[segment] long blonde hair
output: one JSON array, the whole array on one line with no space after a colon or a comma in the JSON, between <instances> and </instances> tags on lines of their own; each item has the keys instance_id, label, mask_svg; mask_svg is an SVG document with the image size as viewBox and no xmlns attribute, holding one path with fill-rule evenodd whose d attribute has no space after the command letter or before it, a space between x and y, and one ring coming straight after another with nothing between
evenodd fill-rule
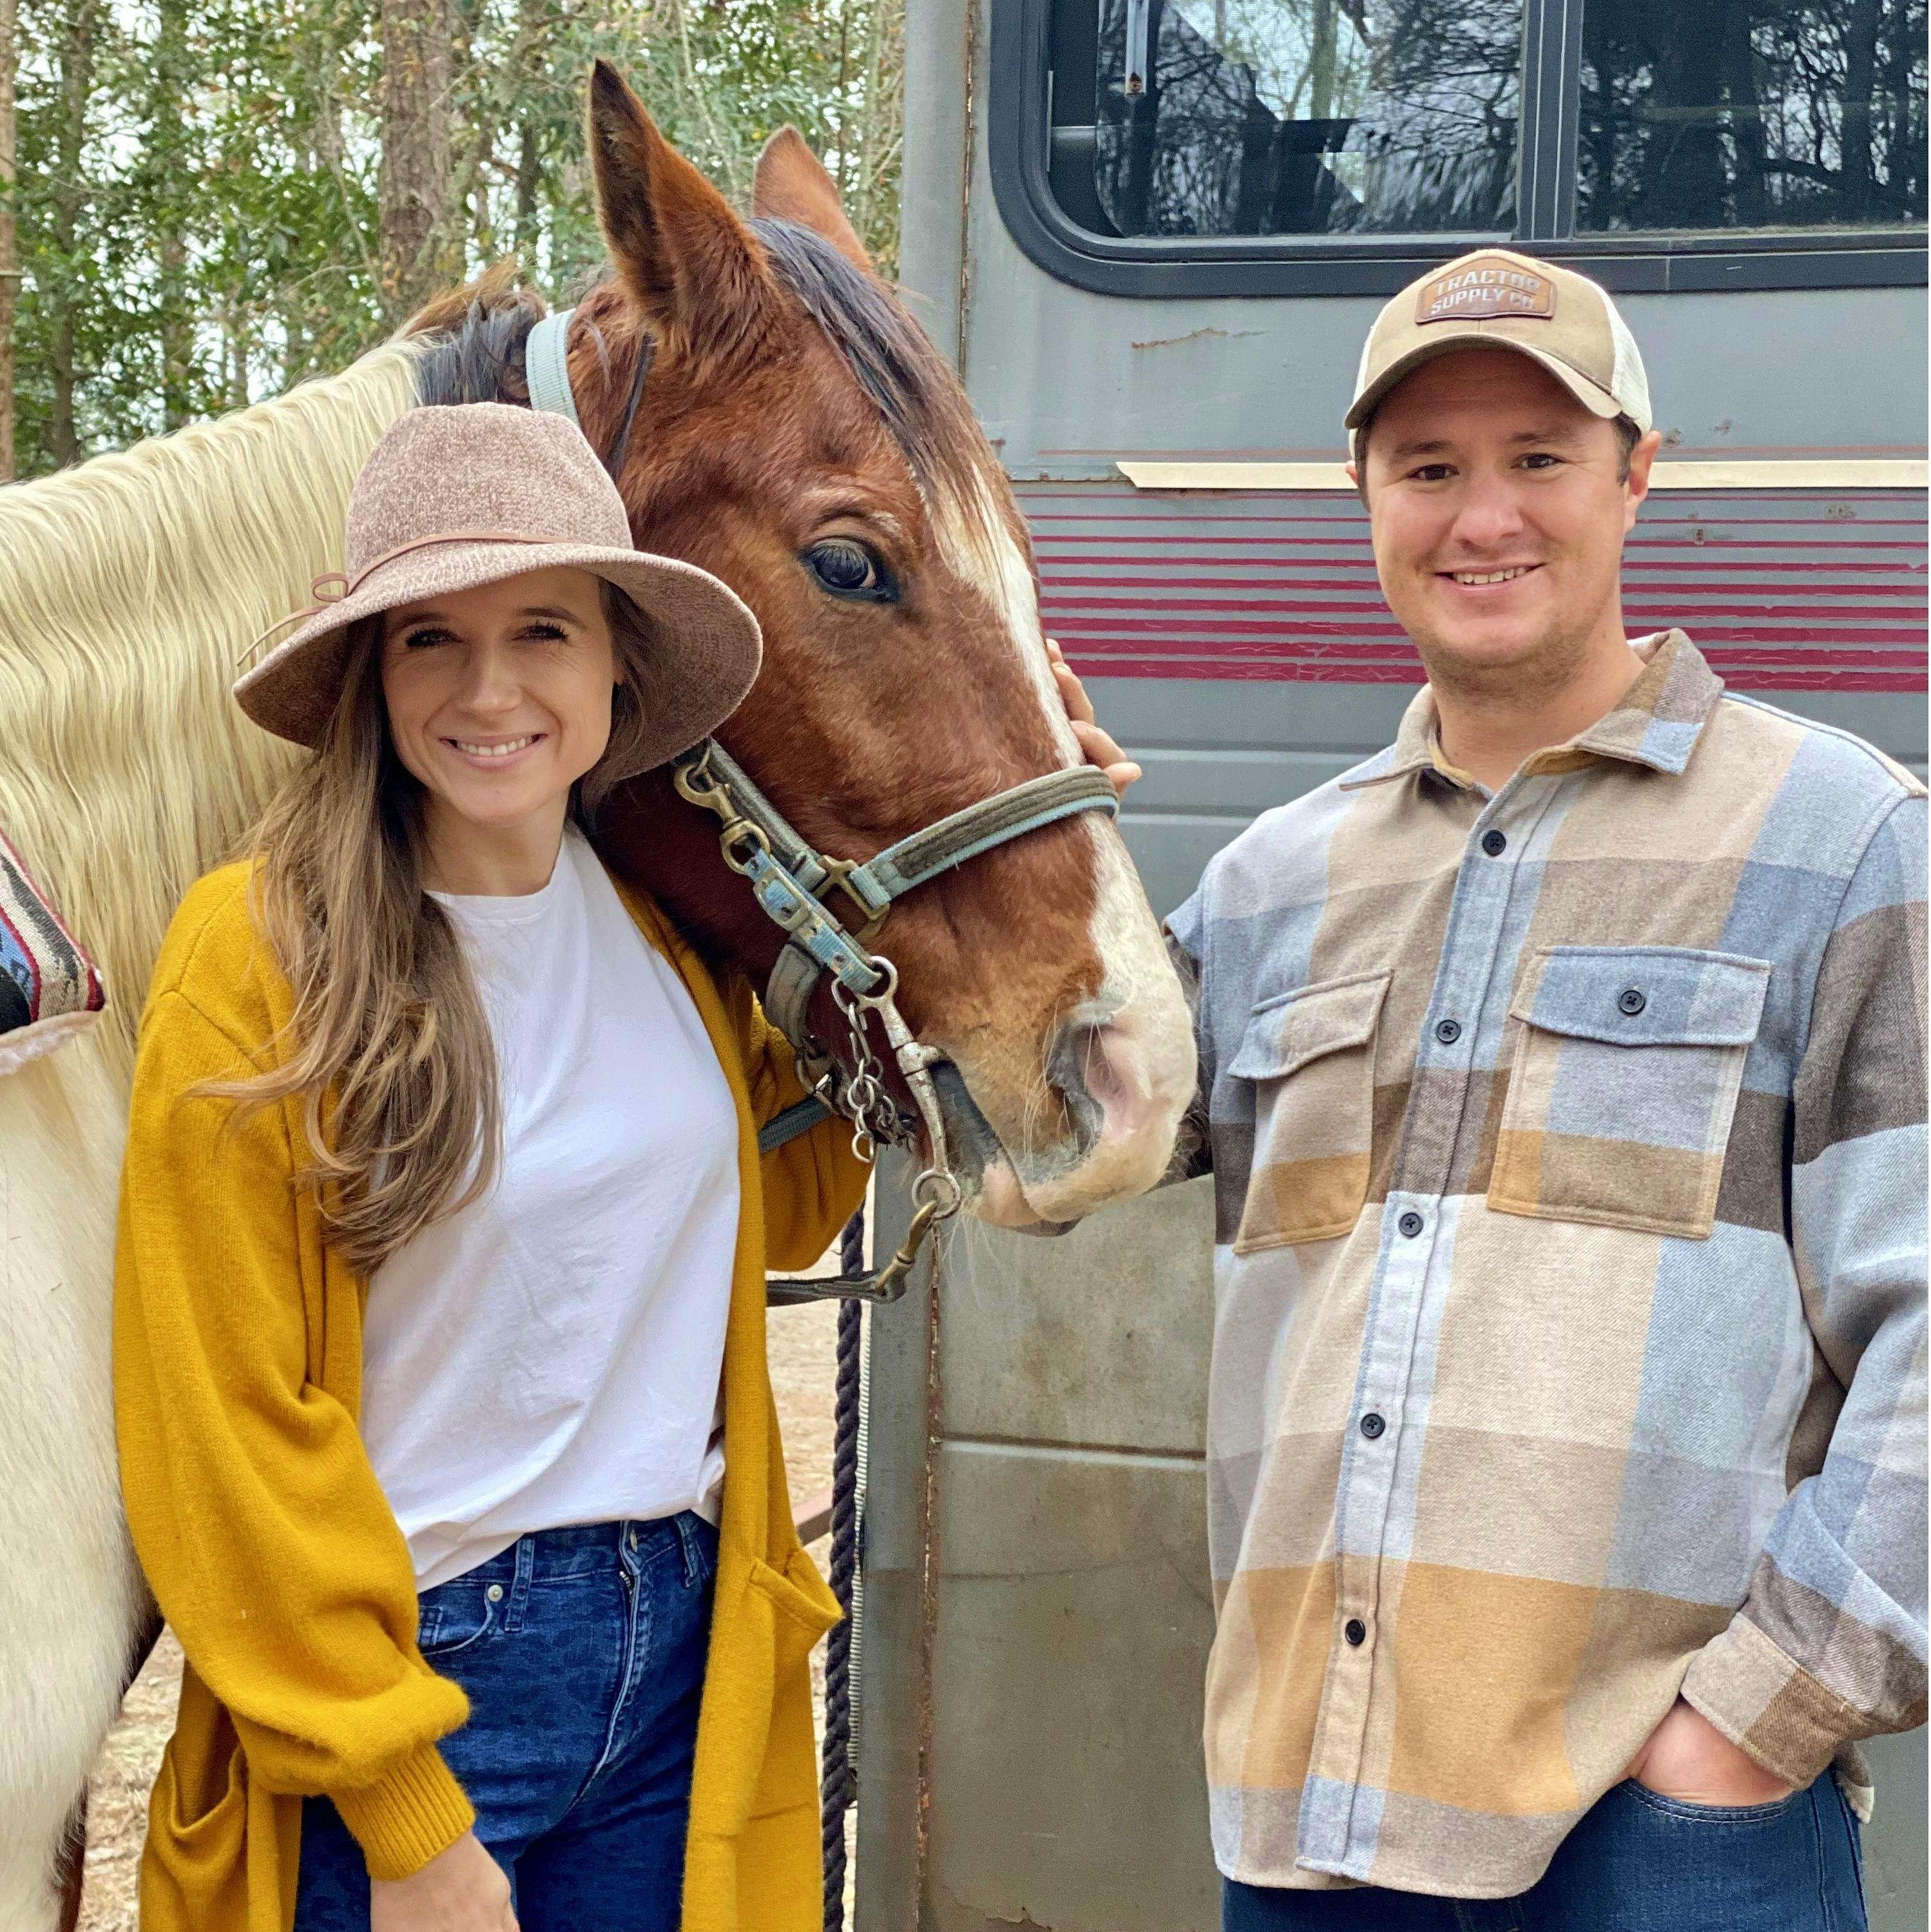
<instances>
[{"instance_id":1,"label":"long blonde hair","mask_svg":"<svg viewBox=\"0 0 1931 1932\"><path fill-rule=\"evenodd\" d=\"M352 1268L367 1274L423 1228L486 1193L501 1165L501 1108L496 1056L485 1011L452 921L424 886L421 789L394 752L381 690L381 617L354 627L344 689L323 744L272 800L246 843L259 858L256 917L294 994L293 1016L273 1068L246 1082L211 1084L202 1091L237 1099L247 1111L299 1096L310 1160L295 1180L319 1197L330 1244ZM613 787L639 770L638 754L662 672L649 620L607 582L603 592L619 675L606 752L572 790L571 819L586 831Z\"/></svg>"}]
</instances>

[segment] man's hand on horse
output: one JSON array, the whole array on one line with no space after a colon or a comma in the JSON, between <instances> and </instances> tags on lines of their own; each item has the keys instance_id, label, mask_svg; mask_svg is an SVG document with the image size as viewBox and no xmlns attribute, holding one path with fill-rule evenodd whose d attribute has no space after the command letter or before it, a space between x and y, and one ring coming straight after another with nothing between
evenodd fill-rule
<instances>
[{"instance_id":1,"label":"man's hand on horse","mask_svg":"<svg viewBox=\"0 0 1931 1932\"><path fill-rule=\"evenodd\" d=\"M1097 723L1093 704L1078 675L1068 665L1057 642L1048 638L1045 641L1054 676L1075 736L1087 761L1103 771L1123 797L1129 787L1143 776L1142 766L1129 758L1115 740Z\"/></svg>"}]
</instances>

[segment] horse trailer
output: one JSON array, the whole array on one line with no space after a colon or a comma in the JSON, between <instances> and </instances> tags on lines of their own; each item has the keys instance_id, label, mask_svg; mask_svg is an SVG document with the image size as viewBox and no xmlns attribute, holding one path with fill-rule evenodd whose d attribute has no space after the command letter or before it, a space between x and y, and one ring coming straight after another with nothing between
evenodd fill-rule
<instances>
[{"instance_id":1,"label":"horse trailer","mask_svg":"<svg viewBox=\"0 0 1931 1932\"><path fill-rule=\"evenodd\" d=\"M1484 242L1510 242L1594 274L1615 292L1645 354L1665 448L1626 560L1631 628L1684 625L1732 687L1858 733L1922 773L1926 758L1924 10L1921 0L1670 8L1653 0L917 0L908 18L902 274L928 330L958 363L1033 526L1045 615L1110 727L1147 768L1121 821L1159 915L1189 892L1206 860L1258 812L1321 784L1392 739L1420 667L1378 596L1364 513L1339 466L1355 358L1381 302L1426 268ZM1175 1185L1048 1241L955 1226L902 1301L870 1314L858 1709L859 1932L1208 1932L1219 1922L1201 1754L1202 1681L1213 1621L1202 1457L1211 1301L1209 1181ZM1872 1924L1889 1932L1925 1925L1925 1751L1923 1732L1876 1742L1876 1812L1866 1838ZM902 1189L878 1190L880 1251L903 1231Z\"/></svg>"}]
</instances>

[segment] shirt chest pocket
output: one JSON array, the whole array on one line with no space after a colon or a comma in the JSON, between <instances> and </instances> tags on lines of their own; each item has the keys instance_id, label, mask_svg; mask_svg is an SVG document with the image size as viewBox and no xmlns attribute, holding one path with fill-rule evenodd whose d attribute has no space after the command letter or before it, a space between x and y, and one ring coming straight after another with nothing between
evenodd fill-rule
<instances>
[{"instance_id":1,"label":"shirt chest pocket","mask_svg":"<svg viewBox=\"0 0 1931 1932\"><path fill-rule=\"evenodd\" d=\"M1233 1245L1237 1252L1339 1237L1351 1232L1367 1197L1371 1163L1375 1034L1392 973L1385 971L1321 982L1256 1006L1228 1072L1253 1087L1255 1142L1244 1208Z\"/></svg>"},{"instance_id":2,"label":"shirt chest pocket","mask_svg":"<svg viewBox=\"0 0 1931 1932\"><path fill-rule=\"evenodd\" d=\"M1491 1209L1543 1218L1618 1226L1695 1239L1710 1235L1744 1064L1760 1024L1771 967L1764 961L1699 950L1654 947L1552 947L1532 958L1510 1008L1513 1052L1487 1200Z\"/></svg>"}]
</instances>

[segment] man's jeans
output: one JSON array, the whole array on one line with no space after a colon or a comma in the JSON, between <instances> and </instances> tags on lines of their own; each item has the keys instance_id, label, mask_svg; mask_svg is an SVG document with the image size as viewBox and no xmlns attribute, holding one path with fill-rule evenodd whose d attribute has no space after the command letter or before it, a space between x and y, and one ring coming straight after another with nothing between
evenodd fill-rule
<instances>
[{"instance_id":1,"label":"man's jeans","mask_svg":"<svg viewBox=\"0 0 1931 1932\"><path fill-rule=\"evenodd\" d=\"M509 1874L522 1932L676 1932L679 1918L685 1831L716 1556L715 1530L688 1512L664 1520L564 1528L532 1534L475 1570L423 1594L419 1637L432 1667L461 1684L472 1702L469 1722L442 1742L445 1756L475 1808L478 1836ZM310 1799L304 1807L295 1932L367 1932L370 1886L361 1852L327 1799Z\"/></svg>"},{"instance_id":2,"label":"man's jeans","mask_svg":"<svg viewBox=\"0 0 1931 1932\"><path fill-rule=\"evenodd\" d=\"M1866 1932L1858 1827L1834 1774L1826 1773L1807 1790L1767 1804L1728 1808L1685 1804L1627 1781L1612 1789L1582 1819L1559 1849L1546 1876L1528 1892L1511 1900L1459 1900L1369 1888L1329 1892L1262 1888L1228 1882L1223 1895L1222 1932Z\"/></svg>"}]
</instances>

